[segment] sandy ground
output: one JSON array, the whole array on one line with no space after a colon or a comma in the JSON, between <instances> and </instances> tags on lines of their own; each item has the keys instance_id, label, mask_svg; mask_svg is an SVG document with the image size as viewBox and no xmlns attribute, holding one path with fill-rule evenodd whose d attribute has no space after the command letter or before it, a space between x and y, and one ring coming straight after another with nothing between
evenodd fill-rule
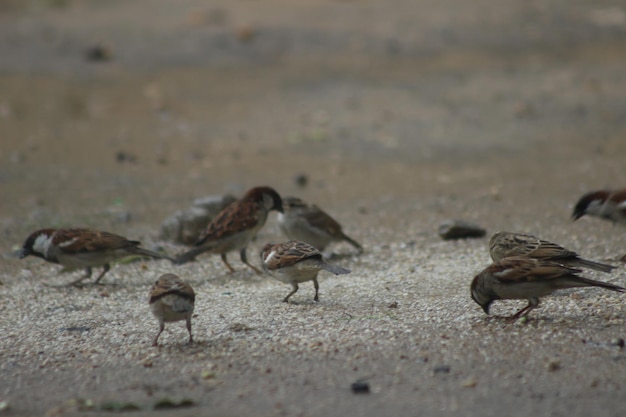
<instances>
[{"instance_id":1,"label":"sandy ground","mask_svg":"<svg viewBox=\"0 0 626 417\"><path fill-rule=\"evenodd\" d=\"M253 185L272 184L282 195L298 195L327 209L367 251L353 257L349 246L335 245L336 262L353 270L347 277L321 276L321 302L313 303L313 286L304 284L288 305L281 302L289 287L268 277L256 277L231 255L237 273L229 276L217 257L203 256L195 263L177 267L158 261L114 266L101 287L48 288L76 277L38 259L17 260L6 256L0 262L0 408L0 415L31 416L100 415L107 406L136 405L133 415L154 415L153 406L163 399L192 401L193 407L159 411L159 415L295 415L622 416L626 414L626 352L616 344L626 336L625 297L599 290L568 291L545 299L526 324L485 316L469 297L469 282L489 261L485 240L441 241L436 226L449 217L481 223L490 233L503 229L537 234L593 258L621 266L611 276L587 275L626 286L626 272L617 259L626 253L623 228L593 219L570 222L571 207L582 193L595 188L621 187L626 148L626 10L622 2L478 0L408 1L191 1L0 1L0 251L5 255L18 248L31 230L49 226L88 226L119 233L176 254L185 248L158 240L160 222L199 196L227 193L239 195ZM198 295L194 324L195 344L188 346L183 323L167 325L159 349L149 346L158 327L145 302L149 285L164 272L175 272L192 284ZM248 254L255 262L263 242L282 240L273 215ZM84 51L102 42L113 54L106 62L88 62ZM496 302L495 316L512 314L523 302ZM349 386L359 379L369 383L370 394L354 395ZM293 179L302 173L310 179L303 189Z\"/></svg>"}]
</instances>

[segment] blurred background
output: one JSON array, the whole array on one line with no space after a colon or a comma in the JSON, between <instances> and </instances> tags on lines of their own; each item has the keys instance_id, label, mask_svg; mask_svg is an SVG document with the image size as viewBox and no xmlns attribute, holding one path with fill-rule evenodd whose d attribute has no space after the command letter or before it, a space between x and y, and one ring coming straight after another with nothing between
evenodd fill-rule
<instances>
[{"instance_id":1,"label":"blurred background","mask_svg":"<svg viewBox=\"0 0 626 417\"><path fill-rule=\"evenodd\" d=\"M567 220L569 207L581 193L595 187L620 186L626 147L626 6L620 0L393 0L176 0L0 0L0 205L5 239L20 242L26 230L46 224L77 224L114 229L154 224L196 197L229 192L239 196L246 188L265 182L285 194L298 194L341 212L361 208L361 214L384 208L415 217L415 209L447 215L463 212L475 220L503 225L511 221L510 210L518 210L513 226L526 227L536 218L536 206L528 204L528 195L540 201L562 193L553 216ZM398 218L387 219L392 229Z\"/></svg>"}]
</instances>

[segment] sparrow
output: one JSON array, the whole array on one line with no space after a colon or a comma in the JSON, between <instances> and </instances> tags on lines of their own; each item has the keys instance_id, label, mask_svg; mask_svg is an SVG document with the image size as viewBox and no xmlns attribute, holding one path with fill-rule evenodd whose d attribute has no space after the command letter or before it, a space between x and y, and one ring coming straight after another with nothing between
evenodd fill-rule
<instances>
[{"instance_id":1,"label":"sparrow","mask_svg":"<svg viewBox=\"0 0 626 417\"><path fill-rule=\"evenodd\" d=\"M580 198L574 208L572 216L574 221L586 215L597 217L617 223L626 224L626 189L620 190L600 190L587 193Z\"/></svg>"},{"instance_id":2,"label":"sparrow","mask_svg":"<svg viewBox=\"0 0 626 417\"><path fill-rule=\"evenodd\" d=\"M221 258L231 273L235 271L227 261L227 253L239 249L241 261L252 269L258 274L262 273L247 261L246 249L250 242L264 225L270 211L275 210L283 213L283 207L281 197L273 188L262 186L249 189L241 199L234 202L221 211L209 225L192 249L182 254L176 259L176 263L181 264L194 260L201 253L208 252L221 255Z\"/></svg>"},{"instance_id":3,"label":"sparrow","mask_svg":"<svg viewBox=\"0 0 626 417\"><path fill-rule=\"evenodd\" d=\"M471 298L488 314L493 301L503 299L528 299L528 305L520 310L510 318L515 319L527 315L539 305L539 298L548 295L557 290L578 287L599 287L623 293L626 289L619 286L582 277L578 275L582 270L573 268L554 262L542 259L534 259L526 257L515 256L501 259L493 263L477 275L471 283Z\"/></svg>"},{"instance_id":4,"label":"sparrow","mask_svg":"<svg viewBox=\"0 0 626 417\"><path fill-rule=\"evenodd\" d=\"M60 264L68 271L85 267L86 275L66 285L75 285L92 275L92 267L102 266L103 270L93 284L97 284L110 269L110 263L115 260L134 255L145 256L160 259L167 259L173 262L173 259L161 254L139 247L140 242L129 240L124 237L104 231L100 231L83 228L65 228L61 229L48 228L38 230L29 235L19 252L20 259L30 255L39 257L49 262Z\"/></svg>"},{"instance_id":5,"label":"sparrow","mask_svg":"<svg viewBox=\"0 0 626 417\"><path fill-rule=\"evenodd\" d=\"M157 280L150 288L148 301L152 312L159 322L159 330L153 342L152 346L157 346L159 337L163 331L165 322L173 322L185 320L187 329L189 334L189 343L193 343L191 324L191 320L194 309L195 293L192 287L174 274L169 273L161 276Z\"/></svg>"},{"instance_id":6,"label":"sparrow","mask_svg":"<svg viewBox=\"0 0 626 417\"><path fill-rule=\"evenodd\" d=\"M317 276L320 270L325 270L336 275L350 273L350 270L334 265L328 263L324 260L322 255L319 250L307 243L299 241L292 240L290 241L276 244L272 243L267 243L263 248L260 254L264 270L274 278L285 283L291 284L293 289L283 300L283 302L288 302L289 298L298 291L298 284L307 281L313 281L315 292L314 301L319 301L319 284L317 280Z\"/></svg>"},{"instance_id":7,"label":"sparrow","mask_svg":"<svg viewBox=\"0 0 626 417\"><path fill-rule=\"evenodd\" d=\"M606 273L610 273L615 267L607 264L596 262L582 258L576 253L554 243L540 239L532 235L526 234L506 232L497 232L491 238L489 244L490 254L493 261L498 261L503 258L515 256L520 256L557 262L568 266L588 268Z\"/></svg>"},{"instance_id":8,"label":"sparrow","mask_svg":"<svg viewBox=\"0 0 626 417\"><path fill-rule=\"evenodd\" d=\"M357 242L344 233L340 224L334 219L316 205L309 205L299 198L293 197L285 197L283 200L284 213L279 213L278 218L279 227L288 238L294 240L298 240L309 243L322 252L330 242L337 241L346 241L357 249L358 253L363 253L363 247Z\"/></svg>"}]
</instances>

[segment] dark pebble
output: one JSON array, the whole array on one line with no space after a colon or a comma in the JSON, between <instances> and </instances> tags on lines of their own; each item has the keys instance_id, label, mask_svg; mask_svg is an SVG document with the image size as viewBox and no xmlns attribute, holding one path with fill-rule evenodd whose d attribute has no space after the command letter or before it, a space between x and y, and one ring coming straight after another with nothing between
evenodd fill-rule
<instances>
[{"instance_id":1,"label":"dark pebble","mask_svg":"<svg viewBox=\"0 0 626 417\"><path fill-rule=\"evenodd\" d=\"M367 382L363 381L357 381L351 384L351 389L353 393L360 394L366 394L370 392L369 384Z\"/></svg>"},{"instance_id":2,"label":"dark pebble","mask_svg":"<svg viewBox=\"0 0 626 417\"><path fill-rule=\"evenodd\" d=\"M439 374L441 373L446 374L450 373L450 369L451 369L449 365L439 365L434 367L433 372L435 374Z\"/></svg>"},{"instance_id":3,"label":"dark pebble","mask_svg":"<svg viewBox=\"0 0 626 417\"><path fill-rule=\"evenodd\" d=\"M462 220L447 220L441 223L440 223L438 231L440 237L444 239L480 238L486 236L486 230L478 225Z\"/></svg>"}]
</instances>

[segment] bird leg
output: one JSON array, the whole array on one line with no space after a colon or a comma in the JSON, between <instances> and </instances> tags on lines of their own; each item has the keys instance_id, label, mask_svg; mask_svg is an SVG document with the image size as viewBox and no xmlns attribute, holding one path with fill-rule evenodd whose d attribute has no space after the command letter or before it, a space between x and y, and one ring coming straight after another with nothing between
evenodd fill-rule
<instances>
[{"instance_id":1,"label":"bird leg","mask_svg":"<svg viewBox=\"0 0 626 417\"><path fill-rule=\"evenodd\" d=\"M529 313L539 305L539 300L537 297L533 297L528 300L529 301L527 306L520 310L512 316L510 318L514 320L519 318L522 317L528 316Z\"/></svg>"},{"instance_id":2,"label":"bird leg","mask_svg":"<svg viewBox=\"0 0 626 417\"><path fill-rule=\"evenodd\" d=\"M193 343L193 340L191 326L191 317L188 317L186 320L186 325L189 335L189 344Z\"/></svg>"},{"instance_id":3,"label":"bird leg","mask_svg":"<svg viewBox=\"0 0 626 417\"><path fill-rule=\"evenodd\" d=\"M153 348L154 347L158 346L158 340L161 333L163 332L164 328L164 322L160 322L159 332L157 334L152 344Z\"/></svg>"},{"instance_id":4,"label":"bird leg","mask_svg":"<svg viewBox=\"0 0 626 417\"><path fill-rule=\"evenodd\" d=\"M240 252L240 257L242 262L247 265L252 269L254 270L256 274L260 275L262 273L258 269L249 263L248 264L247 257L246 248L242 248Z\"/></svg>"},{"instance_id":5,"label":"bird leg","mask_svg":"<svg viewBox=\"0 0 626 417\"><path fill-rule=\"evenodd\" d=\"M226 253L222 253L221 256L222 261L223 261L228 268L230 273L234 273L235 271L229 263L228 264Z\"/></svg>"},{"instance_id":6,"label":"bird leg","mask_svg":"<svg viewBox=\"0 0 626 417\"><path fill-rule=\"evenodd\" d=\"M97 285L102 277L110 270L110 263L109 265L108 263L103 266L103 270L100 274L96 279L94 283L94 285Z\"/></svg>"},{"instance_id":7,"label":"bird leg","mask_svg":"<svg viewBox=\"0 0 626 417\"><path fill-rule=\"evenodd\" d=\"M314 302L315 301L319 301L319 295L318 297L319 289L319 284L316 277L315 279L314 277L313 282L315 290Z\"/></svg>"},{"instance_id":8,"label":"bird leg","mask_svg":"<svg viewBox=\"0 0 626 417\"><path fill-rule=\"evenodd\" d=\"M294 294L298 291L299 287L296 281L291 283L293 289L283 300L283 302L288 303L288 299Z\"/></svg>"}]
</instances>

